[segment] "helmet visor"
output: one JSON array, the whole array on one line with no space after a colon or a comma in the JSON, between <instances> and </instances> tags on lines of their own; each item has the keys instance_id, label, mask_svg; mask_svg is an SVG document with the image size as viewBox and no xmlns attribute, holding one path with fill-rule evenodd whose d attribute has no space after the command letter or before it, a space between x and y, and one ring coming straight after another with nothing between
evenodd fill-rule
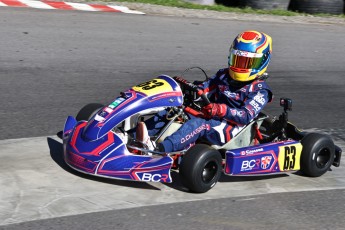
<instances>
[{"instance_id":1,"label":"helmet visor","mask_svg":"<svg viewBox=\"0 0 345 230\"><path fill-rule=\"evenodd\" d=\"M231 49L230 51L229 60L229 66L237 68L246 69L256 69L260 68L260 67L263 62L264 57L263 54L260 54L243 51Z\"/></svg>"}]
</instances>

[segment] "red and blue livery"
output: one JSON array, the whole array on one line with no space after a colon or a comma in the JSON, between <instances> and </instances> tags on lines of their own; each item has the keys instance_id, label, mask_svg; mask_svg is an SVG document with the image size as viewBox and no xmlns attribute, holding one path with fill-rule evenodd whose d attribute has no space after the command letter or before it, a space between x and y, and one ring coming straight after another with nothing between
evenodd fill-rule
<instances>
[{"instance_id":1,"label":"red and blue livery","mask_svg":"<svg viewBox=\"0 0 345 230\"><path fill-rule=\"evenodd\" d=\"M156 136L151 137L155 142L159 142L175 131L188 119L188 115L198 116L201 107L209 103L204 93L196 86L179 77L171 77L163 75L148 81L137 85L123 92L110 103L106 105L91 103L82 108L76 117L69 116L66 121L62 136L63 140L65 162L75 170L88 174L122 180L163 182L168 183L172 182L171 171L175 169L179 173L182 184L192 192L206 192L216 184L222 173L229 175L261 175L299 171L308 176L321 176L332 166L340 166L341 149L335 145L329 136L317 133L307 133L300 131L287 120L287 111L291 109L291 99L281 98L281 104L284 108L284 112L277 118L267 114L261 113L224 146L215 146L200 139L192 146L182 151L168 153L151 150L132 136L130 131L134 129L138 123L163 110L167 110L168 121Z\"/></svg>"}]
</instances>

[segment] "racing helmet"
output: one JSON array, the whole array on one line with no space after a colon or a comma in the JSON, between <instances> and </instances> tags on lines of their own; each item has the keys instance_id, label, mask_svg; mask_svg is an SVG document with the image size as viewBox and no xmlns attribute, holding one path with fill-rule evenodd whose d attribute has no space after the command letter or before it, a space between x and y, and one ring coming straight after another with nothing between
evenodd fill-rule
<instances>
[{"instance_id":1,"label":"racing helmet","mask_svg":"<svg viewBox=\"0 0 345 230\"><path fill-rule=\"evenodd\" d=\"M264 33L256 31L245 31L238 35L233 42L230 48L229 53L228 61L229 69L229 75L233 80L238 81L244 82L253 80L257 78L262 75L266 71L268 64L270 60L272 49L272 38L268 35Z\"/></svg>"}]
</instances>

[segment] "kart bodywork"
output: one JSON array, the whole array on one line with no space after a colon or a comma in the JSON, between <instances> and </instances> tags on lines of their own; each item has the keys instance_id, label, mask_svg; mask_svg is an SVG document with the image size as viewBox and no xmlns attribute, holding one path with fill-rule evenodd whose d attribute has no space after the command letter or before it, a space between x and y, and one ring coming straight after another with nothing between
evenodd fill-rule
<instances>
[{"instance_id":1,"label":"kart bodywork","mask_svg":"<svg viewBox=\"0 0 345 230\"><path fill-rule=\"evenodd\" d=\"M177 130L183 122L187 118L186 113L197 115L199 106L197 98L206 98L196 86L180 78L174 78L164 75L135 86L124 92L108 105L89 104L79 112L76 118L69 116L66 121L63 133L64 159L68 165L78 171L92 175L123 180L150 181L168 183L172 182L171 170L178 170L184 186L194 192L205 192L214 186L223 172L228 175L258 175L296 171L300 170L308 176L319 176L326 172L333 165L338 167L340 163L341 151L328 136L315 133L309 134L301 132L293 125L287 121L287 112L291 107L291 101L287 99L281 99L281 104L285 109L279 119L263 113L242 129L240 133L223 146L212 146L202 140L190 148L179 152L167 153L147 150L144 144L137 142L124 134L136 127L136 123L162 110L170 109L170 120L157 136L151 138L158 142Z\"/></svg>"}]
</instances>

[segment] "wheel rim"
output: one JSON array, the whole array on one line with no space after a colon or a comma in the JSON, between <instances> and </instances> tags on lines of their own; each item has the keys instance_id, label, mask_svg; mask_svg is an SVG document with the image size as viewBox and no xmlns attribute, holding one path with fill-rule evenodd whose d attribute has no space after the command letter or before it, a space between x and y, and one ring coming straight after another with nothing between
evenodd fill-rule
<instances>
[{"instance_id":1,"label":"wheel rim","mask_svg":"<svg viewBox=\"0 0 345 230\"><path fill-rule=\"evenodd\" d=\"M204 168L202 174L202 178L203 182L208 183L212 182L215 177L216 177L218 169L218 166L216 162L214 161L210 161L209 163L208 161Z\"/></svg>"},{"instance_id":2,"label":"wheel rim","mask_svg":"<svg viewBox=\"0 0 345 230\"><path fill-rule=\"evenodd\" d=\"M326 148L324 148L320 150L316 157L316 166L321 169L322 168L323 168L328 165L328 164L330 161L331 154L330 149Z\"/></svg>"}]
</instances>

